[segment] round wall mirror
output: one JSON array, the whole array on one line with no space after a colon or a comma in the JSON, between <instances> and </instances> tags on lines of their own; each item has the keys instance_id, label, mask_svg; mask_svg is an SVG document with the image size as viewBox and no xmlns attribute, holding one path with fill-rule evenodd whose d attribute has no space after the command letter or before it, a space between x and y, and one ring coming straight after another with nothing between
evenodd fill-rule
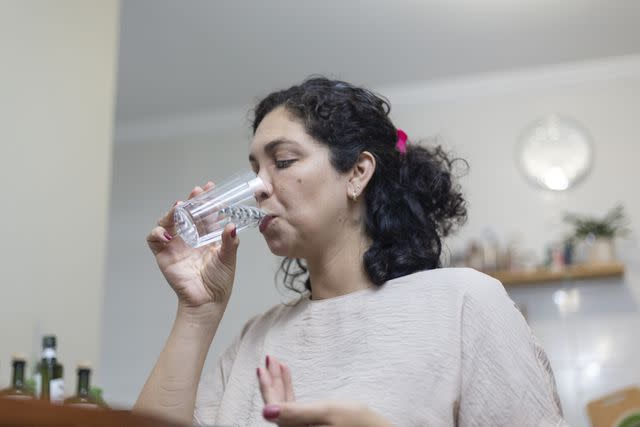
<instances>
[{"instance_id":1,"label":"round wall mirror","mask_svg":"<svg viewBox=\"0 0 640 427\"><path fill-rule=\"evenodd\" d=\"M520 169L529 180L538 186L548 190L561 191L569 189L586 176L591 168L593 161L593 153L591 139L586 129L575 119L557 114L552 114L529 124L521 134L518 146L518 157Z\"/></svg>"}]
</instances>

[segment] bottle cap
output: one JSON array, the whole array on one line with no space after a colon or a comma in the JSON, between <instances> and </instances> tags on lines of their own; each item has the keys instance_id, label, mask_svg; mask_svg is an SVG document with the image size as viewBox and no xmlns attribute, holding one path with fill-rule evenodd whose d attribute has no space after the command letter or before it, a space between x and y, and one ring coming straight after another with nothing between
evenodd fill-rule
<instances>
[{"instance_id":1,"label":"bottle cap","mask_svg":"<svg viewBox=\"0 0 640 427\"><path fill-rule=\"evenodd\" d=\"M43 341L42 342L43 348L56 348L56 336L54 335L47 335L43 337Z\"/></svg>"},{"instance_id":2,"label":"bottle cap","mask_svg":"<svg viewBox=\"0 0 640 427\"><path fill-rule=\"evenodd\" d=\"M12 354L12 361L15 362L26 362L27 358L26 354L24 353L19 353L21 352Z\"/></svg>"},{"instance_id":3,"label":"bottle cap","mask_svg":"<svg viewBox=\"0 0 640 427\"><path fill-rule=\"evenodd\" d=\"M92 368L91 362L87 360L82 360L77 362L77 370L91 370Z\"/></svg>"}]
</instances>

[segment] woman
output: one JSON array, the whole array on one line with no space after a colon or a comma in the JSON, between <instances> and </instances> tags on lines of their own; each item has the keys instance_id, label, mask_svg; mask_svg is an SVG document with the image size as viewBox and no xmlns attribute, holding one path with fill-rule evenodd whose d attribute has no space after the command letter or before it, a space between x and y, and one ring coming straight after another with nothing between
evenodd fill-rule
<instances>
[{"instance_id":1,"label":"woman","mask_svg":"<svg viewBox=\"0 0 640 427\"><path fill-rule=\"evenodd\" d=\"M499 282L474 270L440 268L441 239L466 218L465 202L453 179L452 162L441 150L406 145L406 135L389 121L389 103L368 91L343 82L315 77L288 89L270 94L256 107L249 161L268 188L257 196L259 206L270 214L259 227L272 253L284 257L285 279L292 287L296 278L305 278L306 291L295 304L280 305L248 322L235 342L221 357L211 384L203 383L195 399L205 358L231 294L239 240L232 224L226 226L221 246L191 249L174 236L171 209L147 238L161 271L178 296L177 314L171 334L136 404L136 410L151 411L186 422L244 426L270 425L291 426L315 425L352 427L425 426L520 426L559 425L563 423L552 372L542 349L538 346L526 324ZM192 191L190 198L213 186L209 183Z\"/></svg>"}]
</instances>

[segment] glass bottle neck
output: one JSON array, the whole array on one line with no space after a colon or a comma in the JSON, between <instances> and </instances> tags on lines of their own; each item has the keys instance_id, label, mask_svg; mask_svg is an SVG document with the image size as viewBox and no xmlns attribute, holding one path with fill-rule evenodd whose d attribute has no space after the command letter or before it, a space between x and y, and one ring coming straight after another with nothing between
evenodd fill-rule
<instances>
[{"instance_id":1,"label":"glass bottle neck","mask_svg":"<svg viewBox=\"0 0 640 427\"><path fill-rule=\"evenodd\" d=\"M80 369L78 371L78 375L77 396L88 396L90 388L90 370L86 369Z\"/></svg>"},{"instance_id":2,"label":"glass bottle neck","mask_svg":"<svg viewBox=\"0 0 640 427\"><path fill-rule=\"evenodd\" d=\"M14 389L22 389L24 384L24 375L25 361L15 361L13 364L13 376L12 381Z\"/></svg>"},{"instance_id":3,"label":"glass bottle neck","mask_svg":"<svg viewBox=\"0 0 640 427\"><path fill-rule=\"evenodd\" d=\"M55 360L57 356L55 348L47 347L48 348L44 348L41 354L42 360L51 359Z\"/></svg>"}]
</instances>

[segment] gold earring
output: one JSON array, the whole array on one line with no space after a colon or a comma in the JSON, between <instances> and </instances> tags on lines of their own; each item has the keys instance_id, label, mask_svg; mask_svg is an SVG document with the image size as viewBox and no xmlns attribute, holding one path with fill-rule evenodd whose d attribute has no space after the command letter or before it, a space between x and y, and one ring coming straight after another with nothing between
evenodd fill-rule
<instances>
[{"instance_id":1,"label":"gold earring","mask_svg":"<svg viewBox=\"0 0 640 427\"><path fill-rule=\"evenodd\" d=\"M355 201L357 200L358 194L360 190L360 185L358 184L356 184L356 186L354 190L352 192L352 200Z\"/></svg>"}]
</instances>

